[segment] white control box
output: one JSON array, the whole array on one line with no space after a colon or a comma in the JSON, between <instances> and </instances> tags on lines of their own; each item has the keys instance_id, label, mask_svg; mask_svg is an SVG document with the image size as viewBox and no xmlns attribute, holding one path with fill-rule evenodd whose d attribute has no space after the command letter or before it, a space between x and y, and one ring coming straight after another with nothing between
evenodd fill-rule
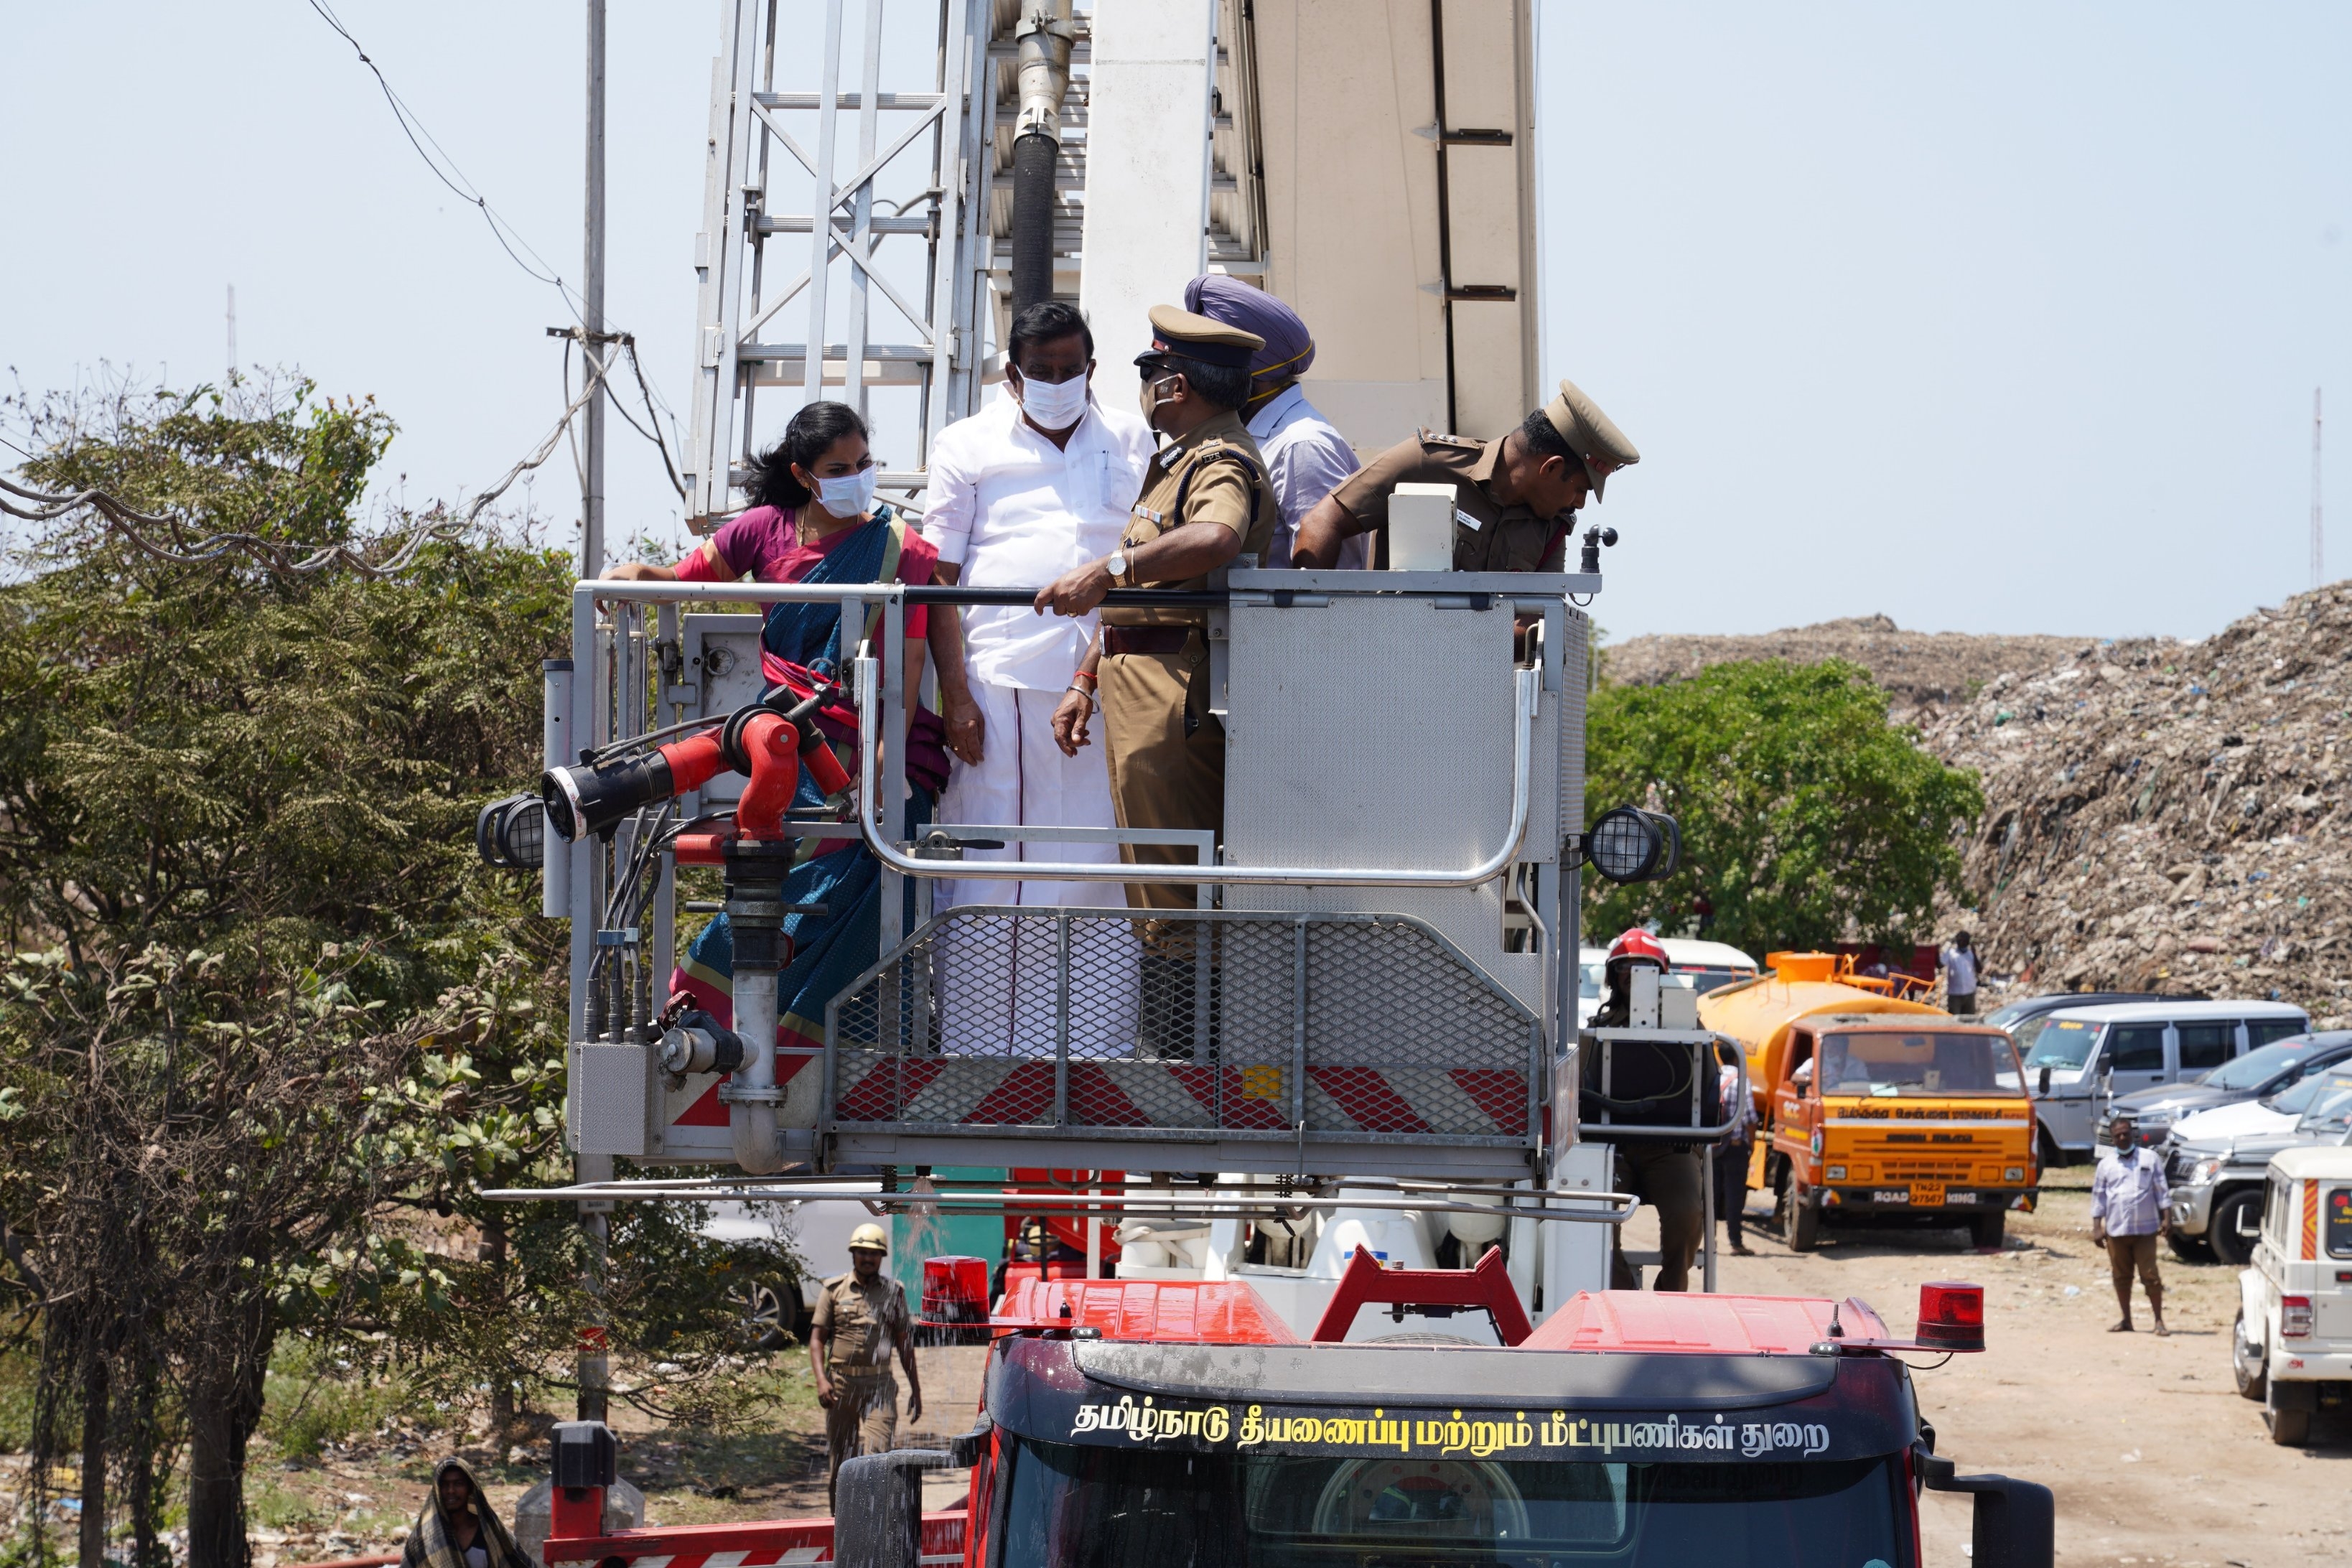
<instances>
[{"instance_id":1,"label":"white control box","mask_svg":"<svg viewBox=\"0 0 2352 1568\"><path fill-rule=\"evenodd\" d=\"M1447 484L1398 483L1391 492L1388 511L1390 571L1442 572L1452 570L1452 543L1456 498L1454 487Z\"/></svg>"}]
</instances>

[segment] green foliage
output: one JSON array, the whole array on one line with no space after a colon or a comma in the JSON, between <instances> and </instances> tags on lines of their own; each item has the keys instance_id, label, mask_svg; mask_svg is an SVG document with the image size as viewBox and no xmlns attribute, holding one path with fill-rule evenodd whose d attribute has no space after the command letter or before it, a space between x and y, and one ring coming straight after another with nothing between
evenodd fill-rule
<instances>
[{"instance_id":1,"label":"green foliage","mask_svg":"<svg viewBox=\"0 0 2352 1568\"><path fill-rule=\"evenodd\" d=\"M568 643L569 562L491 527L430 545L397 577L270 572L234 550L195 565L168 562L93 512L73 512L18 544L0 591L0 926L18 956L0 994L0 1217L10 1243L0 1287L40 1318L53 1432L88 1386L114 1392L112 1436L148 1562L163 1502L152 1465L190 1445L190 1558L195 1568L241 1562L243 1447L286 1382L264 1376L272 1344L289 1329L384 1386L463 1408L548 1386L568 1371L579 1331L603 1315L618 1352L658 1360L640 1403L724 1413L733 1342L724 1292L740 1270L790 1267L703 1241L688 1210L616 1215L609 1301L586 1289L584 1237L567 1205L488 1206L476 1188L568 1178L562 1141L563 929L536 916L536 885L479 866L470 840L478 807L536 776L541 660ZM13 404L26 479L54 490L100 487L142 510L186 520L139 524L146 544L183 551L204 535L238 531L296 548L368 542L362 500L394 426L372 404L321 400L299 384ZM373 1398L317 1384L274 1432L297 1451L366 1417Z\"/></svg>"},{"instance_id":2,"label":"green foliage","mask_svg":"<svg viewBox=\"0 0 2352 1568\"><path fill-rule=\"evenodd\" d=\"M1656 918L1671 934L1683 931L1702 896L1714 910L1705 934L1751 951L1811 947L1847 938L1901 939L1924 927L1938 889L1958 888L1960 837L1984 809L1975 774L1947 766L1918 746L1916 733L1888 722L1886 697L1859 667L1834 660L1806 666L1779 660L1717 665L1689 679L1652 687L1603 686L1590 707L1586 798L1591 815L1621 804L1649 805L1675 815L1684 833L1682 870L1664 882L1619 887L1588 873L1585 929L1602 941L1625 927Z\"/></svg>"},{"instance_id":3,"label":"green foliage","mask_svg":"<svg viewBox=\"0 0 2352 1568\"><path fill-rule=\"evenodd\" d=\"M0 1351L0 1453L23 1453L31 1444L38 1371L37 1349L12 1337Z\"/></svg>"},{"instance_id":4,"label":"green foliage","mask_svg":"<svg viewBox=\"0 0 2352 1568\"><path fill-rule=\"evenodd\" d=\"M315 1459L327 1446L347 1444L379 1431L389 1419L415 1411L414 1394L396 1377L357 1375L353 1363L327 1347L295 1334L280 1335L265 1383L265 1406L258 1432L283 1458Z\"/></svg>"}]
</instances>

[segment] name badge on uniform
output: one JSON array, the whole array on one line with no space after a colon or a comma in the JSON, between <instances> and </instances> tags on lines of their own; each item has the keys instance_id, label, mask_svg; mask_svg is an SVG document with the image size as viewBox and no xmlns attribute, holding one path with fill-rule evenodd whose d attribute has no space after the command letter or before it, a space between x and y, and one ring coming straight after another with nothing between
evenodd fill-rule
<instances>
[{"instance_id":1,"label":"name badge on uniform","mask_svg":"<svg viewBox=\"0 0 2352 1568\"><path fill-rule=\"evenodd\" d=\"M1466 527L1474 532L1481 531L1483 527L1482 521L1457 507L1454 511L1454 519L1456 522Z\"/></svg>"}]
</instances>

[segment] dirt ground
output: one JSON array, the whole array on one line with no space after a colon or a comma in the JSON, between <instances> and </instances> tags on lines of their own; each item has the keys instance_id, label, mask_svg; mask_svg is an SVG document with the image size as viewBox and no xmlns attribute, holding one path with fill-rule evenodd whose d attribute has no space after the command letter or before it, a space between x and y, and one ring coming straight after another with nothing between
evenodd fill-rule
<instances>
[{"instance_id":1,"label":"dirt ground","mask_svg":"<svg viewBox=\"0 0 2352 1568\"><path fill-rule=\"evenodd\" d=\"M1989 1350L1917 1374L1921 1407L1937 1429L1939 1451L1969 1471L1996 1471L2045 1482L2057 1491L2059 1562L2072 1568L2127 1564L2189 1568L2271 1568L2352 1559L2352 1428L2322 1421L2308 1449L2272 1446L2256 1406L2234 1393L2226 1340L2237 1301L2234 1270L2163 1258L2170 1338L2154 1337L2143 1301L2135 1301L2141 1332L2109 1333L2117 1313L2103 1254L2088 1239L2086 1170L2052 1173L2039 1214L2011 1216L2009 1246L1997 1255L1976 1253L1961 1231L1830 1231L1816 1253L1790 1254L1754 1218L1747 1233L1755 1256L1721 1258L1720 1289L1862 1298L1900 1334L1913 1327L1918 1284L1930 1279L1972 1279L1986 1286ZM795 1366L769 1430L728 1439L659 1432L621 1415L623 1471L647 1493L650 1521L667 1524L820 1515L826 1511L822 1422L798 1355L779 1358ZM434 1454L340 1458L269 1476L268 1485L309 1496L336 1524L257 1531L260 1567L397 1550L398 1528L418 1510ZM970 1426L983 1352L964 1348L922 1350L925 1416L902 1427L902 1444L929 1447ZM1927 1493L1925 1549L1929 1568L1964 1568L1971 1505L1965 1497ZM543 1445L520 1445L498 1457L471 1449L502 1512L542 1473ZM961 1492L961 1475L935 1477L927 1491L934 1507ZM1635 1220L1629 1247L1654 1246L1654 1230Z\"/></svg>"},{"instance_id":2,"label":"dirt ground","mask_svg":"<svg viewBox=\"0 0 2352 1568\"><path fill-rule=\"evenodd\" d=\"M1761 1226L1762 1194L1747 1234L1755 1257L1721 1256L1717 1289L1728 1291L1862 1298L1899 1334L1912 1330L1921 1281L1970 1279L1986 1287L1988 1350L1916 1376L1921 1409L1937 1428L1938 1451L1968 1471L1993 1471L2043 1482L2056 1491L2058 1561L2071 1568L2155 1563L2186 1568L2286 1568L2290 1564L2352 1560L2352 1430L2315 1423L2311 1448L2273 1447L2255 1405L2236 1394L2227 1340L2237 1306L2236 1270L2219 1265L2187 1265L2162 1254L2168 1338L2158 1339L2136 1289L2134 1334L2109 1332L2118 1315L2105 1257L2088 1237L2088 1168L2051 1173L2039 1213L2011 1217L2009 1247L1997 1255L1977 1253L1962 1231L1828 1230L1820 1251L1792 1255ZM1964 1496L1927 1493L1924 1548L1931 1568L1957 1568L1967 1562L1970 1502ZM1628 1246L1655 1246L1636 1229Z\"/></svg>"}]
</instances>

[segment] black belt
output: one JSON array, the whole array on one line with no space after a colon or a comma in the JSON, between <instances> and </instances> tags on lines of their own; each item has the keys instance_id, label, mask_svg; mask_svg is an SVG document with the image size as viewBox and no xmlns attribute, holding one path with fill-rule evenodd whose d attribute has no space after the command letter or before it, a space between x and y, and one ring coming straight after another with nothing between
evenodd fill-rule
<instances>
[{"instance_id":1,"label":"black belt","mask_svg":"<svg viewBox=\"0 0 2352 1568\"><path fill-rule=\"evenodd\" d=\"M1196 628L1183 626L1105 626L1103 629L1103 648L1107 655L1163 655L1182 653Z\"/></svg>"}]
</instances>

